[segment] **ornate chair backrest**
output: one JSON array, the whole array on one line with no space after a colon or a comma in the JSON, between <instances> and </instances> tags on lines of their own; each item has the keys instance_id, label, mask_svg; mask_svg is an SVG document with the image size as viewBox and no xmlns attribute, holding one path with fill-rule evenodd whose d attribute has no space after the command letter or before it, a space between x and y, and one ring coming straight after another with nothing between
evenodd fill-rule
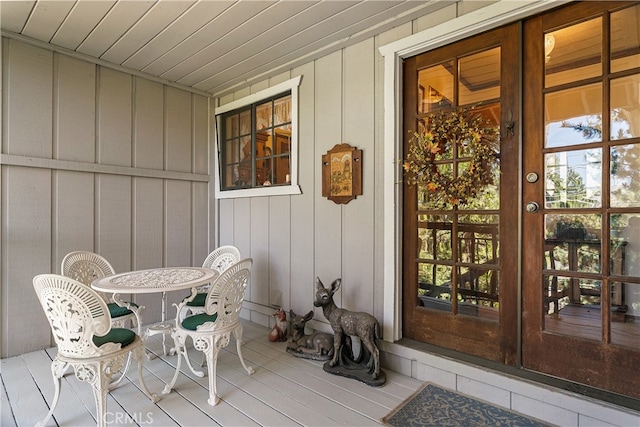
<instances>
[{"instance_id":1,"label":"ornate chair backrest","mask_svg":"<svg viewBox=\"0 0 640 427\"><path fill-rule=\"evenodd\" d=\"M206 313L210 315L217 314L215 323L217 328L222 328L230 326L238 322L239 316L250 274L253 259L249 258L238 262L224 271L213 283L207 295L205 305Z\"/></svg>"},{"instance_id":2,"label":"ornate chair backrest","mask_svg":"<svg viewBox=\"0 0 640 427\"><path fill-rule=\"evenodd\" d=\"M209 254L203 263L202 268L211 268L221 273L234 264L240 261L241 257L238 247L227 245L225 246L220 246Z\"/></svg>"},{"instance_id":3,"label":"ornate chair backrest","mask_svg":"<svg viewBox=\"0 0 640 427\"><path fill-rule=\"evenodd\" d=\"M106 304L97 292L80 282L68 277L52 274L41 274L33 278L33 285L49 323L60 354L67 357L78 358L91 358L102 354L110 348L97 348L92 339L94 335L103 336L111 330L111 318Z\"/></svg>"},{"instance_id":4,"label":"ornate chair backrest","mask_svg":"<svg viewBox=\"0 0 640 427\"><path fill-rule=\"evenodd\" d=\"M63 258L61 267L62 275L69 277L86 285L90 285L94 280L102 277L115 274L115 270L107 260L101 256L92 252L84 251L75 251L69 253Z\"/></svg>"},{"instance_id":5,"label":"ornate chair backrest","mask_svg":"<svg viewBox=\"0 0 640 427\"><path fill-rule=\"evenodd\" d=\"M90 286L93 281L99 278L115 274L115 270L105 258L95 253L87 251L74 251L67 254L63 259L61 265L61 271L63 276L69 277L86 285ZM97 293L107 301L110 301L109 297L101 293Z\"/></svg>"}]
</instances>

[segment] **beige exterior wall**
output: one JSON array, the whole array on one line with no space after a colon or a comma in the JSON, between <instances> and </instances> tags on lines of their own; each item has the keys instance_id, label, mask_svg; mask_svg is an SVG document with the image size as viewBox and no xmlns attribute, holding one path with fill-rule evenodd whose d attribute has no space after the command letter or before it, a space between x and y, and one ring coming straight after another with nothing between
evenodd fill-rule
<instances>
[{"instance_id":1,"label":"beige exterior wall","mask_svg":"<svg viewBox=\"0 0 640 427\"><path fill-rule=\"evenodd\" d=\"M162 266L200 265L213 245L214 236L209 225L209 98L10 39L2 38L2 138L0 187L1 191L0 304L0 357L8 357L53 345L50 330L32 288L32 278L39 273L60 273L60 263L65 254L73 250L91 250L105 256L118 272ZM144 322L160 321L160 295L136 295L136 303L146 306ZM179 300L183 296L169 294L169 303Z\"/></svg>"},{"instance_id":2,"label":"beige exterior wall","mask_svg":"<svg viewBox=\"0 0 640 427\"><path fill-rule=\"evenodd\" d=\"M218 99L218 107L297 76L303 76L299 91L299 184L302 191L301 195L243 198L218 200L220 244L233 244L239 247L243 255L255 258L245 316L254 322L267 326L273 325L276 305L302 314L314 309L316 313L309 325L321 330L331 331L320 309L313 308L316 276L327 285L338 277L342 278L342 286L335 298L338 305L352 310L370 312L382 322L383 312L383 225L385 210L383 197L384 169L383 118L384 107L383 84L383 59L377 48L473 10L465 4L452 4L433 13L264 81ZM337 204L321 196L321 156L337 144L346 143L363 150L363 194L347 204ZM474 7L485 6L493 2L473 2Z\"/></svg>"},{"instance_id":3,"label":"beige exterior wall","mask_svg":"<svg viewBox=\"0 0 640 427\"><path fill-rule=\"evenodd\" d=\"M384 219L388 213L384 198L384 63L379 47L483 8L496 2L465 1L449 4L428 15L214 101L219 106L297 76L302 76L299 100L299 179L302 195L214 200L212 196L214 139L213 119L214 99L67 56L12 39L2 38L3 79L1 175L0 318L0 357L7 357L51 345L48 327L37 306L30 279L42 272L59 272L61 258L70 250L94 250L109 259L117 271L176 265L200 265L208 252L218 245L237 244L243 256L255 258L252 278L243 317L263 325L271 325L276 305L302 313L312 309L315 276L327 283L340 276L344 282L335 302L344 308L370 312L381 321L385 313L384 264ZM347 143L363 150L363 195L343 206L321 197L320 156L339 143ZM160 320L159 295L142 295L136 302L145 305L145 324ZM20 322L12 321L33 310L36 327L34 334L24 334ZM330 330L320 310L310 326ZM169 303L179 300L181 295L169 295Z\"/></svg>"},{"instance_id":4,"label":"beige exterior wall","mask_svg":"<svg viewBox=\"0 0 640 427\"><path fill-rule=\"evenodd\" d=\"M214 176L212 154L214 150L213 107L207 97L40 48L16 40L3 38L3 132L1 158L2 217L0 263L0 357L7 357L52 345L49 329L36 304L31 278L42 272L60 272L61 258L71 250L92 250L108 258L117 271L176 265L199 265L211 249L220 244L236 244L244 256L254 258L254 266L243 317L263 325L271 325L276 305L304 313L312 308L315 276L327 283L340 276L344 283L335 301L345 308L370 312L381 320L383 313L383 107L383 60L377 48L494 2L455 2L419 19L219 99L218 106L300 75L299 179L302 195L259 197L215 201L211 196ZM321 197L320 156L339 143L348 143L363 150L363 195L343 206ZM159 295L136 295L137 302L145 306L145 324L160 320ZM26 312L34 312L35 333L24 335L21 322L14 322ZM319 329L330 330L319 310L312 325ZM182 296L169 294L170 304Z\"/></svg>"}]
</instances>

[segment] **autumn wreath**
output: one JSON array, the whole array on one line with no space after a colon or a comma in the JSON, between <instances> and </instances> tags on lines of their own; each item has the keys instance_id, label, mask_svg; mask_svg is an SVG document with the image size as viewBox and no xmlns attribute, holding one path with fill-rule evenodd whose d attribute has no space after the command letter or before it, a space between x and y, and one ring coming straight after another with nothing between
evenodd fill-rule
<instances>
[{"instance_id":1,"label":"autumn wreath","mask_svg":"<svg viewBox=\"0 0 640 427\"><path fill-rule=\"evenodd\" d=\"M495 174L499 161L499 131L497 127L486 120L472 108L453 111L443 111L429 115L425 120L426 125L419 132L413 131L403 165L405 180L409 185L424 186L428 195L429 203L441 207L449 203L453 205L465 204L468 200L474 198L487 186L494 184ZM452 159L454 155L460 161L458 171L454 172Z\"/></svg>"}]
</instances>

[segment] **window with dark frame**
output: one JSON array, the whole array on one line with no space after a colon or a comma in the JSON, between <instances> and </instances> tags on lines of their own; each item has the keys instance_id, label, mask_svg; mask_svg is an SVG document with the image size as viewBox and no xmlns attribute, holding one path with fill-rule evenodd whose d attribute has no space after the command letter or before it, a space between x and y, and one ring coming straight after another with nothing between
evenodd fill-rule
<instances>
[{"instance_id":1,"label":"window with dark frame","mask_svg":"<svg viewBox=\"0 0 640 427\"><path fill-rule=\"evenodd\" d=\"M219 118L220 163L221 191L272 186L291 185L291 145L292 123L292 98L291 91L289 91L221 114Z\"/></svg>"}]
</instances>

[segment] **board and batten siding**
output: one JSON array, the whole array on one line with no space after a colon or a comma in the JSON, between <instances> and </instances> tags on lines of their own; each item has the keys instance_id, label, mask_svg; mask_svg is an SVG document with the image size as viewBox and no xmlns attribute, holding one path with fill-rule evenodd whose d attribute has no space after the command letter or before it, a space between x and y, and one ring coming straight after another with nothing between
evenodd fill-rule
<instances>
[{"instance_id":1,"label":"board and batten siding","mask_svg":"<svg viewBox=\"0 0 640 427\"><path fill-rule=\"evenodd\" d=\"M487 2L451 3L429 14L282 73L215 99L217 107L298 76L302 76L299 92L298 167L300 195L215 200L210 185L216 172L209 169L214 151L213 104L207 97L8 39L3 39L3 134L1 158L2 220L0 319L2 323L0 357L7 357L50 345L49 330L43 316L37 312L38 331L25 337L17 320L36 303L30 279L40 272L59 272L61 258L72 249L96 250L112 262L117 271L176 265L200 265L208 252L218 245L232 244L255 262L242 316L264 326L272 326L277 306L300 313L316 311L310 327L331 331L320 309L313 308L316 275L328 286L335 278L342 278L342 287L334 298L339 307L372 313L381 323L396 324L398 319L385 319L384 225L386 208L384 198L384 62L378 48L491 3ZM347 143L363 150L363 194L346 205L338 205L321 196L321 156L336 144ZM136 301L145 306L144 323L160 319L159 295L137 295ZM168 295L169 303L178 301L182 295Z\"/></svg>"},{"instance_id":2,"label":"board and batten siding","mask_svg":"<svg viewBox=\"0 0 640 427\"><path fill-rule=\"evenodd\" d=\"M319 277L327 287L337 278L342 278L342 287L334 297L337 306L372 313L382 322L382 265L375 259L381 251L382 233L378 226L382 223L382 201L381 180L375 176L375 168L381 162L382 148L378 142L381 136L376 115L382 112L381 69L378 51L378 36L323 57L250 87L239 90L218 99L220 106L297 76L303 76L299 88L298 181L303 194L296 195L225 199L218 200L220 244L232 244L238 246L242 254L255 259L246 304L251 321L267 326L274 325L273 315L277 307L303 314L315 310L314 320L308 324L317 329L331 331L320 309L314 308L315 278ZM322 196L321 157L334 146L344 142L363 150L363 194L346 204L337 204ZM393 31L399 38L409 33L412 25L406 25L403 31Z\"/></svg>"},{"instance_id":3,"label":"board and batten siding","mask_svg":"<svg viewBox=\"0 0 640 427\"><path fill-rule=\"evenodd\" d=\"M302 314L314 309L314 320L308 323L312 328L331 331L320 309L314 308L315 278L319 277L327 287L337 278L342 278L342 287L334 297L337 305L351 310L371 313L382 323L395 323L398 319L384 319L384 196L384 61L377 48L488 5L491 1L451 3L413 21L399 26L255 84L217 98L217 106L221 106L298 76L302 76L299 92L298 149L298 182L302 191L301 195L224 199L216 201L220 244L238 245L242 255L254 257L252 276L245 306L251 321L270 327L276 322L273 315L278 306ZM336 144L346 143L363 150L363 194L347 204L336 204L322 196L321 157Z\"/></svg>"},{"instance_id":4,"label":"board and batten siding","mask_svg":"<svg viewBox=\"0 0 640 427\"><path fill-rule=\"evenodd\" d=\"M209 144L210 122L208 97L11 39L2 38L2 89L3 93L1 171L0 180L1 198L0 297L0 356L4 358L51 346L51 333L32 286L32 277L42 273L60 273L61 259L72 250L88 250L102 254L119 272L164 266L200 265L214 245L214 228L210 227L209 178L210 153ZM161 316L160 294L133 295L133 301L145 306L143 317L145 323L157 322ZM171 303L180 301L184 294L168 293L168 316L176 316Z\"/></svg>"},{"instance_id":5,"label":"board and batten siding","mask_svg":"<svg viewBox=\"0 0 640 427\"><path fill-rule=\"evenodd\" d=\"M273 315L278 307L301 314L314 310L314 319L308 323L309 327L330 332L330 328L320 309L313 307L316 276L328 286L337 278L342 278L342 287L334 297L337 305L351 310L372 313L381 323L398 321L393 319L383 319L384 311L384 176L383 118L384 114L384 64L379 47L474 10L490 3L465 2L464 6L451 4L434 12L278 75L218 98L216 106L221 106L300 75L298 119L298 180L302 193L298 195L226 199L216 201L220 244L235 244L243 255L254 257L251 282L245 302L245 317L264 326L273 326L275 322ZM346 143L363 150L363 194L347 204L336 204L322 196L321 157L335 145Z\"/></svg>"}]
</instances>

